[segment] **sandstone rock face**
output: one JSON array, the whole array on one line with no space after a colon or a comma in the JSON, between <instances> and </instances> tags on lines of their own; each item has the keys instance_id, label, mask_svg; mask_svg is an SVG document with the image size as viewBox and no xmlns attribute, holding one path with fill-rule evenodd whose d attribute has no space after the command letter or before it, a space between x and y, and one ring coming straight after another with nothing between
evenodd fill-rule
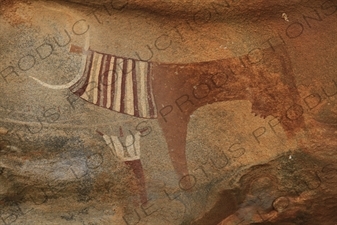
<instances>
[{"instance_id":1,"label":"sandstone rock face","mask_svg":"<svg viewBox=\"0 0 337 225\"><path fill-rule=\"evenodd\" d=\"M178 1L98 0L74 1L17 1L3 0L0 4L0 224L78 224L173 225L178 224L205 225L269 224L290 225L337 225L337 63L337 1L242 1L238 0Z\"/></svg>"}]
</instances>

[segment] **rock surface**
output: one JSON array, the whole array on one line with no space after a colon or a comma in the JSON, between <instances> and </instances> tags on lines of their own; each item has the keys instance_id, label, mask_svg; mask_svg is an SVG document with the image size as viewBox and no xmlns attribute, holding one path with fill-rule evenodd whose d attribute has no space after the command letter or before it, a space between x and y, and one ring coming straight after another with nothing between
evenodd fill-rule
<instances>
[{"instance_id":1,"label":"rock surface","mask_svg":"<svg viewBox=\"0 0 337 225\"><path fill-rule=\"evenodd\" d=\"M82 224L171 225L180 224L203 225L271 224L288 225L337 225L337 74L337 1L300 0L288 1L221 1L135 0L37 1L1 0L0 5L0 213L0 224Z\"/></svg>"}]
</instances>

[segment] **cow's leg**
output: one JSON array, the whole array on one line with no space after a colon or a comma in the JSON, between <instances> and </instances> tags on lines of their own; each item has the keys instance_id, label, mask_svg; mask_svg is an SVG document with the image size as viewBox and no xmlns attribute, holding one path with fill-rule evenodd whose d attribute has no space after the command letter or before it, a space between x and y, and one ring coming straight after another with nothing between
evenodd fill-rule
<instances>
[{"instance_id":1,"label":"cow's leg","mask_svg":"<svg viewBox=\"0 0 337 225\"><path fill-rule=\"evenodd\" d=\"M108 146L109 146L116 156L120 158L120 160L124 161L125 164L131 168L137 180L137 184L141 203L144 204L148 201L147 197L147 193L145 179L143 168L142 164L140 159L132 160L128 161L123 159L123 155L124 155L121 143L119 145L116 150L116 144L118 144L119 140L118 140L114 142L112 138L110 136L106 135L101 132L97 130L96 131L97 133L102 136ZM126 144L129 145L130 143Z\"/></svg>"},{"instance_id":2,"label":"cow's leg","mask_svg":"<svg viewBox=\"0 0 337 225\"><path fill-rule=\"evenodd\" d=\"M125 164L129 166L132 169L135 176L137 180L138 189L141 203L144 204L147 202L147 194L146 187L145 178L141 161L139 160L135 160L131 161L125 161Z\"/></svg>"},{"instance_id":3,"label":"cow's leg","mask_svg":"<svg viewBox=\"0 0 337 225\"><path fill-rule=\"evenodd\" d=\"M195 85L199 83L199 75L197 74L199 67L192 66L188 64L185 65L165 64L154 63L152 69L152 74L154 79L153 86L153 90L158 112L158 120L168 147L168 154L170 157L172 164L177 175L180 187L186 190L191 188L190 187L187 162L185 151L186 144L187 128L190 116L199 106L198 102L194 99L192 97L191 93Z\"/></svg>"},{"instance_id":4,"label":"cow's leg","mask_svg":"<svg viewBox=\"0 0 337 225\"><path fill-rule=\"evenodd\" d=\"M213 68L206 63L184 64L164 64L154 63L152 69L152 73L154 80L153 85L153 89L158 112L158 120L160 125L168 147L168 153L175 171L179 180L179 186L184 190L188 190L192 188L189 174L185 150L186 146L187 128L190 119L190 115L197 109L203 105L214 102L214 97L210 95L209 96L206 89L206 96L204 92L202 93L205 97L197 99L193 96L193 91L198 84L199 88L205 86L200 84L204 84L207 77L211 77L211 74L207 74L209 67Z\"/></svg>"},{"instance_id":5,"label":"cow's leg","mask_svg":"<svg viewBox=\"0 0 337 225\"><path fill-rule=\"evenodd\" d=\"M171 121L166 121L163 119L159 118L159 123L161 127L168 146L168 153L173 166L179 180L179 185L185 189L189 189L190 184L188 178L188 171L187 160L185 151L187 131L188 119L186 116L179 117L175 117L172 114Z\"/></svg>"}]
</instances>

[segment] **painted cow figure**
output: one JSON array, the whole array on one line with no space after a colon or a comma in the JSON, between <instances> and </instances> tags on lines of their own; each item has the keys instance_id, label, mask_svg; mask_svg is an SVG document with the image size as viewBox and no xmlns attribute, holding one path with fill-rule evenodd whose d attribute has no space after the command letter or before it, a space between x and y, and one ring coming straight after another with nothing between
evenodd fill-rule
<instances>
[{"instance_id":1,"label":"painted cow figure","mask_svg":"<svg viewBox=\"0 0 337 225\"><path fill-rule=\"evenodd\" d=\"M299 95L296 87L290 61L284 46L280 45L265 49L257 49L252 53L236 58L230 58L212 61L181 64L173 64L143 61L134 59L119 57L113 55L92 50L82 51L86 58L85 69L80 78L68 86L71 92L88 102L113 111L141 118L157 119L161 127L167 143L170 158L179 180L188 174L185 151L187 128L191 114L197 109L205 105L217 102L239 100L249 100L252 104L252 112L265 118L270 115L278 118L285 131L291 135L303 126L303 120L296 107L299 102ZM73 45L71 51L79 51Z\"/></svg>"}]
</instances>

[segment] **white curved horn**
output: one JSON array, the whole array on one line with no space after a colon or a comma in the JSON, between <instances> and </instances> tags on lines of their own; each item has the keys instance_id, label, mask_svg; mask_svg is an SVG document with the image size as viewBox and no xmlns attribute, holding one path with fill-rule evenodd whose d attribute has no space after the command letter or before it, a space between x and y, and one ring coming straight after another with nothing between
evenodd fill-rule
<instances>
[{"instance_id":1,"label":"white curved horn","mask_svg":"<svg viewBox=\"0 0 337 225\"><path fill-rule=\"evenodd\" d=\"M60 85L54 85L46 83L32 76L28 76L33 79L43 86L48 88L58 90L62 89L66 89L70 87L76 83L80 80L84 72L86 61L87 55L85 54L83 54L82 59L81 66L78 73L74 79L68 83ZM87 32L84 45L83 52L83 53L87 51L89 48L89 32Z\"/></svg>"},{"instance_id":2,"label":"white curved horn","mask_svg":"<svg viewBox=\"0 0 337 225\"><path fill-rule=\"evenodd\" d=\"M80 68L78 73L74 79L68 83L59 85L54 85L46 83L32 76L28 76L33 79L43 86L52 89L56 89L60 90L61 89L65 89L70 87L76 83L80 80L84 72L86 60L87 55L86 57L85 53L82 57L82 60Z\"/></svg>"},{"instance_id":3,"label":"white curved horn","mask_svg":"<svg viewBox=\"0 0 337 225\"><path fill-rule=\"evenodd\" d=\"M76 76L73 80L68 83L59 85L54 85L46 83L34 77L30 76L29 77L33 79L43 86L48 88L57 90L69 88L70 87L76 83L81 79L82 73L81 74L82 70L81 68L81 70Z\"/></svg>"}]
</instances>

